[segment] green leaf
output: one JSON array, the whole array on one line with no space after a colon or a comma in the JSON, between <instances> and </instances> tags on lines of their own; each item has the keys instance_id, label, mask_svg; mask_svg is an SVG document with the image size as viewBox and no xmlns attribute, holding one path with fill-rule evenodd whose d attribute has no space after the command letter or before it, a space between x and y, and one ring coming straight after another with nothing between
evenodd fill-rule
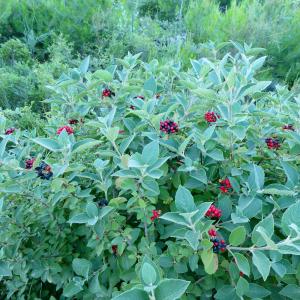
<instances>
[{"instance_id":1,"label":"green leaf","mask_svg":"<svg viewBox=\"0 0 300 300\"><path fill-rule=\"evenodd\" d=\"M62 150L62 148L60 144L56 141L48 138L36 138L31 140L34 142L49 150L54 152L58 152Z\"/></svg>"},{"instance_id":2,"label":"green leaf","mask_svg":"<svg viewBox=\"0 0 300 300\"><path fill-rule=\"evenodd\" d=\"M142 187L146 190L148 191L150 196L154 196L154 197L159 195L160 193L159 185L158 184L154 179L150 177L146 177L142 182Z\"/></svg>"},{"instance_id":3,"label":"green leaf","mask_svg":"<svg viewBox=\"0 0 300 300\"><path fill-rule=\"evenodd\" d=\"M245 241L246 235L246 231L244 227L245 226L240 226L236 228L231 232L231 233L229 237L229 241L232 246L237 246L241 244Z\"/></svg>"},{"instance_id":4,"label":"green leaf","mask_svg":"<svg viewBox=\"0 0 300 300\"><path fill-rule=\"evenodd\" d=\"M126 291L121 294L117 296L112 298L112 300L149 300L148 294L144 291L139 289L133 288L133 289Z\"/></svg>"},{"instance_id":5,"label":"green leaf","mask_svg":"<svg viewBox=\"0 0 300 300\"><path fill-rule=\"evenodd\" d=\"M234 255L235 261L240 271L242 271L245 275L249 276L250 274L250 266L247 258L243 255L239 253L235 253Z\"/></svg>"},{"instance_id":6,"label":"green leaf","mask_svg":"<svg viewBox=\"0 0 300 300\"><path fill-rule=\"evenodd\" d=\"M155 299L158 300L175 300L180 299L180 298L185 292L190 283L191 282L183 280L177 279L163 279L159 284L155 290Z\"/></svg>"},{"instance_id":7,"label":"green leaf","mask_svg":"<svg viewBox=\"0 0 300 300\"><path fill-rule=\"evenodd\" d=\"M281 161L281 166L282 166L287 177L287 184L289 187L293 187L298 184L299 180L299 174L297 170L292 166L289 163Z\"/></svg>"},{"instance_id":8,"label":"green leaf","mask_svg":"<svg viewBox=\"0 0 300 300\"><path fill-rule=\"evenodd\" d=\"M224 159L223 152L219 149L216 149L212 150L213 151L207 153L208 156L217 161L223 161Z\"/></svg>"},{"instance_id":9,"label":"green leaf","mask_svg":"<svg viewBox=\"0 0 300 300\"><path fill-rule=\"evenodd\" d=\"M0 145L0 158L2 158L5 152L6 146L9 140L9 136L5 136L1 142Z\"/></svg>"},{"instance_id":10,"label":"green leaf","mask_svg":"<svg viewBox=\"0 0 300 300\"><path fill-rule=\"evenodd\" d=\"M1 261L0 262L0 277L3 276L12 276L12 273L7 262Z\"/></svg>"},{"instance_id":11,"label":"green leaf","mask_svg":"<svg viewBox=\"0 0 300 300\"><path fill-rule=\"evenodd\" d=\"M259 232L257 232L257 229L262 226L270 239L273 236L274 232L274 219L272 214L270 214L270 215L258 223L254 228L252 232L252 242L256 245L260 247L266 245L266 242Z\"/></svg>"},{"instance_id":12,"label":"green leaf","mask_svg":"<svg viewBox=\"0 0 300 300\"><path fill-rule=\"evenodd\" d=\"M75 215L68 220L68 223L73 224L82 224L89 223L87 222L91 219L90 218L86 213L80 213L82 214Z\"/></svg>"},{"instance_id":13,"label":"green leaf","mask_svg":"<svg viewBox=\"0 0 300 300\"><path fill-rule=\"evenodd\" d=\"M257 165L253 164L252 170L248 179L248 183L250 187L253 191L261 190L262 189L264 185L264 181L265 175L263 168Z\"/></svg>"},{"instance_id":14,"label":"green leaf","mask_svg":"<svg viewBox=\"0 0 300 300\"><path fill-rule=\"evenodd\" d=\"M161 219L175 223L181 225L185 226L189 225L188 223L183 216L179 215L179 213L173 212L168 212L161 216L160 215L160 219Z\"/></svg>"},{"instance_id":15,"label":"green leaf","mask_svg":"<svg viewBox=\"0 0 300 300\"><path fill-rule=\"evenodd\" d=\"M207 177L206 173L204 169L201 169L197 170L191 172L191 177L203 183L203 184L207 184Z\"/></svg>"},{"instance_id":16,"label":"green leaf","mask_svg":"<svg viewBox=\"0 0 300 300\"><path fill-rule=\"evenodd\" d=\"M176 152L180 155L183 155L187 146L192 138L192 135L191 135L185 139L181 144L178 149L178 152Z\"/></svg>"},{"instance_id":17,"label":"green leaf","mask_svg":"<svg viewBox=\"0 0 300 300\"><path fill-rule=\"evenodd\" d=\"M200 87L191 91L192 92L198 96L202 98L210 99L213 100L217 99L217 96L214 90L203 88Z\"/></svg>"},{"instance_id":18,"label":"green leaf","mask_svg":"<svg viewBox=\"0 0 300 300\"><path fill-rule=\"evenodd\" d=\"M141 272L142 280L143 280L145 284L149 286L153 286L157 279L156 271L152 266L152 265L146 262L142 265Z\"/></svg>"},{"instance_id":19,"label":"green leaf","mask_svg":"<svg viewBox=\"0 0 300 300\"><path fill-rule=\"evenodd\" d=\"M63 296L67 297L71 297L75 295L81 291L83 290L82 286L81 286L78 284L74 282L71 282L65 286L63 290Z\"/></svg>"},{"instance_id":20,"label":"green leaf","mask_svg":"<svg viewBox=\"0 0 300 300\"><path fill-rule=\"evenodd\" d=\"M253 251L252 254L252 259L253 263L256 267L259 272L262 276L264 280L265 282L270 272L271 265L270 261L266 255L263 252L259 251Z\"/></svg>"},{"instance_id":21,"label":"green leaf","mask_svg":"<svg viewBox=\"0 0 300 300\"><path fill-rule=\"evenodd\" d=\"M254 283L250 283L249 285L249 289L247 293L246 292L246 296L250 298L251 299L259 298L263 298L267 297L272 293L263 287L259 285Z\"/></svg>"},{"instance_id":22,"label":"green leaf","mask_svg":"<svg viewBox=\"0 0 300 300\"><path fill-rule=\"evenodd\" d=\"M106 136L108 139L109 140L113 143L114 143L117 138L119 134L119 127L112 127L110 128L109 128L106 134Z\"/></svg>"},{"instance_id":23,"label":"green leaf","mask_svg":"<svg viewBox=\"0 0 300 300\"><path fill-rule=\"evenodd\" d=\"M247 280L242 277L240 277L237 283L236 287L236 291L237 295L241 297L249 291L249 284Z\"/></svg>"},{"instance_id":24,"label":"green leaf","mask_svg":"<svg viewBox=\"0 0 300 300\"><path fill-rule=\"evenodd\" d=\"M299 201L292 205L283 213L281 221L281 225L284 232L288 235L290 234L291 230L289 227L290 225L294 224L298 226L300 229L300 217L299 219L300 213L300 201Z\"/></svg>"},{"instance_id":25,"label":"green leaf","mask_svg":"<svg viewBox=\"0 0 300 300\"><path fill-rule=\"evenodd\" d=\"M296 192L283 185L279 184L272 184L270 185L269 185L261 191L264 194L276 195L281 196L295 196L296 194Z\"/></svg>"},{"instance_id":26,"label":"green leaf","mask_svg":"<svg viewBox=\"0 0 300 300\"><path fill-rule=\"evenodd\" d=\"M191 212L195 210L196 208L193 197L190 191L184 187L180 185L176 193L175 198L175 203L177 210L185 212Z\"/></svg>"},{"instance_id":27,"label":"green leaf","mask_svg":"<svg viewBox=\"0 0 300 300\"><path fill-rule=\"evenodd\" d=\"M113 74L110 72L106 70L98 70L93 73L93 78L95 78L102 81L107 82L111 82L113 79Z\"/></svg>"},{"instance_id":28,"label":"green leaf","mask_svg":"<svg viewBox=\"0 0 300 300\"><path fill-rule=\"evenodd\" d=\"M218 267L218 257L217 255L213 253L211 249L207 249L209 250L203 250L201 253L201 258L204 265L204 268L207 274L213 274L217 271Z\"/></svg>"},{"instance_id":29,"label":"green leaf","mask_svg":"<svg viewBox=\"0 0 300 300\"><path fill-rule=\"evenodd\" d=\"M241 298L236 295L236 291L234 287L226 285L221 286L223 287L218 288L217 293L214 297L218 300L238 300Z\"/></svg>"},{"instance_id":30,"label":"green leaf","mask_svg":"<svg viewBox=\"0 0 300 300\"><path fill-rule=\"evenodd\" d=\"M248 95L252 95L258 92L260 92L264 90L264 89L270 85L271 81L258 81L256 84L250 87L245 90L244 91L240 96L240 97L244 97Z\"/></svg>"},{"instance_id":31,"label":"green leaf","mask_svg":"<svg viewBox=\"0 0 300 300\"><path fill-rule=\"evenodd\" d=\"M106 207L101 208L100 212L99 217L100 220L107 216L109 214L114 210L114 208L109 206L104 206Z\"/></svg>"},{"instance_id":32,"label":"green leaf","mask_svg":"<svg viewBox=\"0 0 300 300\"><path fill-rule=\"evenodd\" d=\"M100 287L99 280L99 273L98 273L90 280L89 285L89 290L92 294L96 294L101 297L107 297L107 292L105 288L101 286Z\"/></svg>"},{"instance_id":33,"label":"green leaf","mask_svg":"<svg viewBox=\"0 0 300 300\"><path fill-rule=\"evenodd\" d=\"M88 149L100 144L102 142L92 139L86 139L79 141L74 144L73 144L72 148L72 152L75 153L81 152Z\"/></svg>"},{"instance_id":34,"label":"green leaf","mask_svg":"<svg viewBox=\"0 0 300 300\"><path fill-rule=\"evenodd\" d=\"M82 62L80 66L79 67L79 71L80 69L81 74L85 74L88 70L90 60L90 56L87 56Z\"/></svg>"},{"instance_id":35,"label":"green leaf","mask_svg":"<svg viewBox=\"0 0 300 300\"><path fill-rule=\"evenodd\" d=\"M20 193L24 191L24 185L22 185L7 181L7 182L0 184L0 192L5 193Z\"/></svg>"},{"instance_id":36,"label":"green leaf","mask_svg":"<svg viewBox=\"0 0 300 300\"><path fill-rule=\"evenodd\" d=\"M293 284L289 284L283 288L279 293L281 295L289 298L293 300L298 299L300 299L300 289L299 285Z\"/></svg>"},{"instance_id":37,"label":"green leaf","mask_svg":"<svg viewBox=\"0 0 300 300\"><path fill-rule=\"evenodd\" d=\"M143 258L140 271L139 272L140 278L143 285L151 286L152 285L157 285L161 278L160 273L160 271L156 264L146 255ZM146 273L149 272L149 274Z\"/></svg>"},{"instance_id":38,"label":"green leaf","mask_svg":"<svg viewBox=\"0 0 300 300\"><path fill-rule=\"evenodd\" d=\"M153 76L149 78L144 84L144 89L147 90L151 91L153 95L155 92L156 94L157 88L157 86L155 78Z\"/></svg>"},{"instance_id":39,"label":"green leaf","mask_svg":"<svg viewBox=\"0 0 300 300\"><path fill-rule=\"evenodd\" d=\"M142 159L145 164L151 165L155 163L158 160L159 156L159 145L158 141L153 141L145 146L142 152Z\"/></svg>"},{"instance_id":40,"label":"green leaf","mask_svg":"<svg viewBox=\"0 0 300 300\"><path fill-rule=\"evenodd\" d=\"M210 207L212 203L213 202L203 202L205 203L202 203L198 206L197 211L197 212L192 218L193 223L197 224L198 222L199 221L204 218L206 213Z\"/></svg>"},{"instance_id":41,"label":"green leaf","mask_svg":"<svg viewBox=\"0 0 300 300\"><path fill-rule=\"evenodd\" d=\"M98 217L98 208L96 204L91 202L89 202L86 207L86 212L89 217Z\"/></svg>"},{"instance_id":42,"label":"green leaf","mask_svg":"<svg viewBox=\"0 0 300 300\"><path fill-rule=\"evenodd\" d=\"M72 261L72 267L74 272L78 275L83 277L87 279L88 277L89 271L91 267L91 264L89 260L76 258Z\"/></svg>"},{"instance_id":43,"label":"green leaf","mask_svg":"<svg viewBox=\"0 0 300 300\"><path fill-rule=\"evenodd\" d=\"M230 129L233 133L239 140L243 140L245 137L248 127L239 125L236 125L230 128Z\"/></svg>"},{"instance_id":44,"label":"green leaf","mask_svg":"<svg viewBox=\"0 0 300 300\"><path fill-rule=\"evenodd\" d=\"M199 234L196 232L194 232L190 230L188 230L185 235L186 240L187 240L192 248L192 249L196 251L198 249L199 243Z\"/></svg>"}]
</instances>

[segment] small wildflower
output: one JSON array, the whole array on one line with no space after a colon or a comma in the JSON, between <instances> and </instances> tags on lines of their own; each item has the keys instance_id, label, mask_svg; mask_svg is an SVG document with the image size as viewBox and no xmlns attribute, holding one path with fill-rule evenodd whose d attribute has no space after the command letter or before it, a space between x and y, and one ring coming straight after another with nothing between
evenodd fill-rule
<instances>
[{"instance_id":1,"label":"small wildflower","mask_svg":"<svg viewBox=\"0 0 300 300\"><path fill-rule=\"evenodd\" d=\"M9 135L13 133L15 133L13 132L17 129L13 128L9 128L5 131L5 135Z\"/></svg>"},{"instance_id":2,"label":"small wildflower","mask_svg":"<svg viewBox=\"0 0 300 300\"><path fill-rule=\"evenodd\" d=\"M119 133L120 134L124 134L125 132L125 130L119 130L118 134Z\"/></svg>"},{"instance_id":3,"label":"small wildflower","mask_svg":"<svg viewBox=\"0 0 300 300\"><path fill-rule=\"evenodd\" d=\"M152 215L150 219L152 220L150 221L154 221L154 220L159 218L161 213L161 211L159 210L152 210Z\"/></svg>"},{"instance_id":4,"label":"small wildflower","mask_svg":"<svg viewBox=\"0 0 300 300\"><path fill-rule=\"evenodd\" d=\"M205 120L209 123L214 123L221 117L218 114L212 111L213 112L206 112L204 116Z\"/></svg>"},{"instance_id":5,"label":"small wildflower","mask_svg":"<svg viewBox=\"0 0 300 300\"><path fill-rule=\"evenodd\" d=\"M227 178L223 180L220 180L220 185L219 189L224 193L228 193L232 187L230 180Z\"/></svg>"},{"instance_id":6,"label":"small wildflower","mask_svg":"<svg viewBox=\"0 0 300 300\"><path fill-rule=\"evenodd\" d=\"M25 169L32 169L33 165L35 161L35 158L31 158L31 159L26 160L25 165Z\"/></svg>"},{"instance_id":7,"label":"small wildflower","mask_svg":"<svg viewBox=\"0 0 300 300\"><path fill-rule=\"evenodd\" d=\"M208 217L212 219L217 219L221 218L222 212L221 210L216 207L212 204L208 210L205 215L207 216L205 217Z\"/></svg>"},{"instance_id":8,"label":"small wildflower","mask_svg":"<svg viewBox=\"0 0 300 300\"><path fill-rule=\"evenodd\" d=\"M278 139L274 138L267 138L266 137L265 142L267 145L268 149L273 149L278 150L281 146L281 145Z\"/></svg>"},{"instance_id":9,"label":"small wildflower","mask_svg":"<svg viewBox=\"0 0 300 300\"><path fill-rule=\"evenodd\" d=\"M60 127L57 131L58 136L60 134L62 134L60 133L64 130L66 130L66 131L68 134L69 135L74 133L74 131L72 127L68 126L62 126L64 127Z\"/></svg>"},{"instance_id":10,"label":"small wildflower","mask_svg":"<svg viewBox=\"0 0 300 300\"><path fill-rule=\"evenodd\" d=\"M160 124L160 130L163 132L168 133L166 134L177 133L179 131L179 127L177 123L170 120L165 120L167 121L161 121Z\"/></svg>"},{"instance_id":11,"label":"small wildflower","mask_svg":"<svg viewBox=\"0 0 300 300\"><path fill-rule=\"evenodd\" d=\"M102 92L102 97L110 97L115 96L115 93L109 89L107 88L105 88Z\"/></svg>"},{"instance_id":12,"label":"small wildflower","mask_svg":"<svg viewBox=\"0 0 300 300\"><path fill-rule=\"evenodd\" d=\"M131 110L135 110L137 108L133 105L129 105L131 106L129 107Z\"/></svg>"}]
</instances>

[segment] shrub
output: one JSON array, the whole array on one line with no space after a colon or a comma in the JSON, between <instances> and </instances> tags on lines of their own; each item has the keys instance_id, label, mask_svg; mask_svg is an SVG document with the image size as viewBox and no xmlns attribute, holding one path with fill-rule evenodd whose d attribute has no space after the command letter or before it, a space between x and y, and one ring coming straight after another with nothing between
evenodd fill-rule
<instances>
[{"instance_id":1,"label":"shrub","mask_svg":"<svg viewBox=\"0 0 300 300\"><path fill-rule=\"evenodd\" d=\"M274 92L265 92L270 82L258 80L254 77L265 61L265 57L248 57L244 53L228 54L220 60L191 60L192 68L187 71L181 70L178 64L160 65L156 60L146 63L139 60L139 55L129 55L106 69L88 72L89 57L85 59L80 66L63 75L52 87L53 97L47 101L51 107L43 125L43 131L23 128L17 119L4 112L0 121L1 142L0 147L0 224L0 254L1 298L84 299L208 299L275 298L286 297L293 298L299 291L298 283L300 226L299 219L299 98L282 86L277 86ZM268 149L266 138L278 139L280 147ZM72 127L72 130L58 130L64 126ZM14 132L4 134L8 128L15 128Z\"/></svg>"},{"instance_id":2,"label":"shrub","mask_svg":"<svg viewBox=\"0 0 300 300\"><path fill-rule=\"evenodd\" d=\"M10 40L4 43L0 46L0 62L2 62L2 64L9 65L13 65L18 62L20 63L24 63L26 64L30 59L30 53L28 49L24 43L17 39L10 39Z\"/></svg>"}]
</instances>

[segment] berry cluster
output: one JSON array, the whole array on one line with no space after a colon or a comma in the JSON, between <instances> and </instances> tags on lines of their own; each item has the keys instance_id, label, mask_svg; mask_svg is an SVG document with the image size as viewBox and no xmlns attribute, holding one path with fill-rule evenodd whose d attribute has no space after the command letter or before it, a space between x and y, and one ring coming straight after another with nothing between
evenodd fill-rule
<instances>
[{"instance_id":1,"label":"berry cluster","mask_svg":"<svg viewBox=\"0 0 300 300\"><path fill-rule=\"evenodd\" d=\"M277 150L279 149L281 145L278 139L274 138L266 138L265 141L267 145L267 146L269 149L273 149Z\"/></svg>"},{"instance_id":2,"label":"berry cluster","mask_svg":"<svg viewBox=\"0 0 300 300\"><path fill-rule=\"evenodd\" d=\"M13 133L15 130L15 128L9 128L5 131L5 135L9 135Z\"/></svg>"},{"instance_id":3,"label":"berry cluster","mask_svg":"<svg viewBox=\"0 0 300 300\"><path fill-rule=\"evenodd\" d=\"M218 114L212 111L213 112L206 112L204 116L205 120L209 123L214 123L221 117Z\"/></svg>"},{"instance_id":4,"label":"berry cluster","mask_svg":"<svg viewBox=\"0 0 300 300\"><path fill-rule=\"evenodd\" d=\"M221 218L222 212L221 210L216 207L212 204L206 213L205 216L210 218L213 219L217 219Z\"/></svg>"},{"instance_id":5,"label":"berry cluster","mask_svg":"<svg viewBox=\"0 0 300 300\"><path fill-rule=\"evenodd\" d=\"M42 161L39 166L34 169L37 171L38 177L42 178L40 179L45 179L49 180L53 175L53 173L50 166L46 163L43 161Z\"/></svg>"},{"instance_id":6,"label":"berry cluster","mask_svg":"<svg viewBox=\"0 0 300 300\"><path fill-rule=\"evenodd\" d=\"M118 247L117 245L112 245L112 247L111 248L114 255L117 255Z\"/></svg>"},{"instance_id":7,"label":"berry cluster","mask_svg":"<svg viewBox=\"0 0 300 300\"><path fill-rule=\"evenodd\" d=\"M35 158L31 158L31 159L26 160L25 165L25 169L32 169L33 165L35 161Z\"/></svg>"},{"instance_id":8,"label":"berry cluster","mask_svg":"<svg viewBox=\"0 0 300 300\"><path fill-rule=\"evenodd\" d=\"M154 221L154 220L159 218L161 213L161 211L159 210L152 210L152 215L150 219L152 220L150 221Z\"/></svg>"},{"instance_id":9,"label":"berry cluster","mask_svg":"<svg viewBox=\"0 0 300 300\"><path fill-rule=\"evenodd\" d=\"M281 128L284 130L296 131L295 130L293 124L288 124L286 125L285 125Z\"/></svg>"},{"instance_id":10,"label":"berry cluster","mask_svg":"<svg viewBox=\"0 0 300 300\"><path fill-rule=\"evenodd\" d=\"M223 180L218 181L220 182L220 186L219 189L224 193L228 193L231 188L232 190L232 186L230 180L227 178Z\"/></svg>"},{"instance_id":11,"label":"berry cluster","mask_svg":"<svg viewBox=\"0 0 300 300\"><path fill-rule=\"evenodd\" d=\"M138 95L139 96L135 96L134 99L140 99L144 100L146 98L144 96Z\"/></svg>"},{"instance_id":12,"label":"berry cluster","mask_svg":"<svg viewBox=\"0 0 300 300\"><path fill-rule=\"evenodd\" d=\"M213 252L215 253L219 253L220 251L223 252L225 251L227 246L224 240L220 240L219 238L214 237L209 240L212 242L213 242Z\"/></svg>"},{"instance_id":13,"label":"berry cluster","mask_svg":"<svg viewBox=\"0 0 300 300\"><path fill-rule=\"evenodd\" d=\"M168 134L173 133L177 133L179 131L179 127L177 123L172 121L168 119L165 121L161 121L160 124L160 129L161 131L166 133Z\"/></svg>"},{"instance_id":14,"label":"berry cluster","mask_svg":"<svg viewBox=\"0 0 300 300\"><path fill-rule=\"evenodd\" d=\"M108 200L107 200L104 198L101 199L97 202L100 207L103 207L108 205Z\"/></svg>"},{"instance_id":15,"label":"berry cluster","mask_svg":"<svg viewBox=\"0 0 300 300\"><path fill-rule=\"evenodd\" d=\"M130 105L130 108L131 110L135 110L136 108L134 105Z\"/></svg>"},{"instance_id":16,"label":"berry cluster","mask_svg":"<svg viewBox=\"0 0 300 300\"><path fill-rule=\"evenodd\" d=\"M211 229L209 230L208 231L208 235L212 237L216 237L217 235L217 234L216 230L212 229Z\"/></svg>"},{"instance_id":17,"label":"berry cluster","mask_svg":"<svg viewBox=\"0 0 300 300\"><path fill-rule=\"evenodd\" d=\"M71 119L67 122L71 125L75 125L79 123L79 120L75 119Z\"/></svg>"},{"instance_id":18,"label":"berry cluster","mask_svg":"<svg viewBox=\"0 0 300 300\"><path fill-rule=\"evenodd\" d=\"M110 97L115 96L115 93L109 89L107 88L105 88L102 92L102 97Z\"/></svg>"},{"instance_id":19,"label":"berry cluster","mask_svg":"<svg viewBox=\"0 0 300 300\"><path fill-rule=\"evenodd\" d=\"M60 135L63 130L67 130L66 131L68 134L69 135L74 133L74 131L72 127L68 126L62 126L64 127L60 127L57 131L57 134Z\"/></svg>"}]
</instances>

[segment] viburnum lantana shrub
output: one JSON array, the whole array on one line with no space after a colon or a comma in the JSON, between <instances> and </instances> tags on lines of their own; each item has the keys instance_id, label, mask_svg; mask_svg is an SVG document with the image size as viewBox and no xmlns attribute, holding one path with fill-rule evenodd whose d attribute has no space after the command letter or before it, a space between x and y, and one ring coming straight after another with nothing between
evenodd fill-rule
<instances>
[{"instance_id":1,"label":"viburnum lantana shrub","mask_svg":"<svg viewBox=\"0 0 300 300\"><path fill-rule=\"evenodd\" d=\"M54 96L46 101L51 109L39 122L39 130L28 128L21 122L26 115L19 112L17 118L12 111L1 111L0 128L1 135L0 150L0 299L111 299L118 300L231 299L297 299L299 295L300 263L300 229L299 168L300 141L299 128L300 98L278 84L276 91L266 92L270 82L255 80L255 73L264 64L265 56L257 59L252 54L257 50L246 48L233 55L228 53L222 60L210 61L204 58L191 61L191 70L182 71L179 64L159 65L156 60L146 63L139 60L139 55L130 55L117 61L118 65L92 73L88 71L89 58L85 59L79 68L63 75L55 85L50 87Z\"/></svg>"}]
</instances>

